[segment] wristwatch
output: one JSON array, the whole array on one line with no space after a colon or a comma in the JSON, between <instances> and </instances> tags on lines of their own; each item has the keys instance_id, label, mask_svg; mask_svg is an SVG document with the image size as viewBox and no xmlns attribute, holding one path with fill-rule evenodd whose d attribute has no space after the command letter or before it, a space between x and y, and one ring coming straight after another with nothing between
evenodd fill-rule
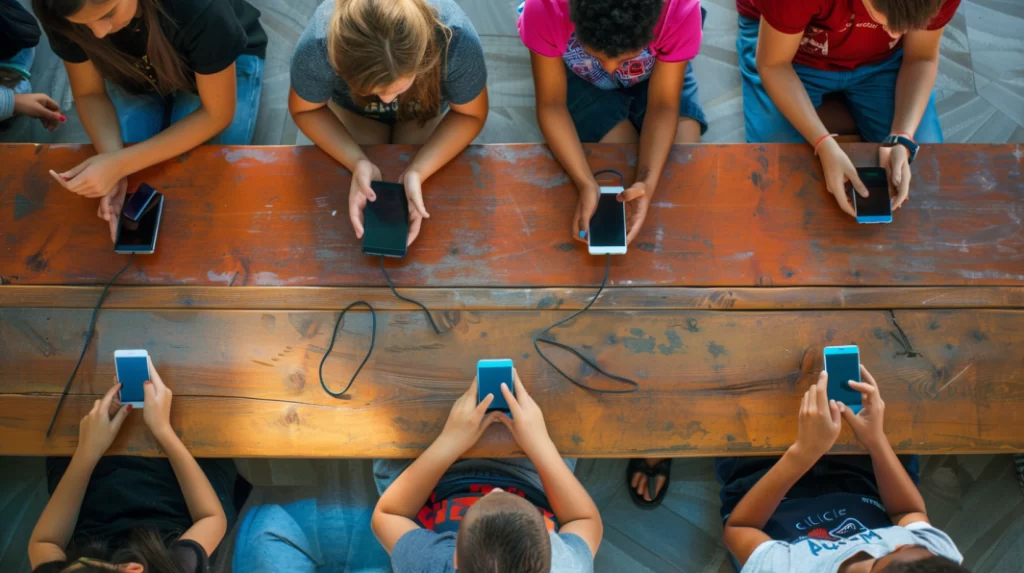
<instances>
[{"instance_id":1,"label":"wristwatch","mask_svg":"<svg viewBox=\"0 0 1024 573\"><path fill-rule=\"evenodd\" d=\"M882 147L893 147L897 145L902 145L908 150L909 154L908 165L914 162L920 146L908 137L901 135L894 134L885 138L881 144Z\"/></svg>"}]
</instances>

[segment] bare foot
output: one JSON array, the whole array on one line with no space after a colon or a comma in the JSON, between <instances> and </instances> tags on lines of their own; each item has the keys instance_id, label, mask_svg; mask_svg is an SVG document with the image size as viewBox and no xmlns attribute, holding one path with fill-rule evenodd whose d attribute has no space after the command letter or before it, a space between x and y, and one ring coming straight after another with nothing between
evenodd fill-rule
<instances>
[{"instance_id":1,"label":"bare foot","mask_svg":"<svg viewBox=\"0 0 1024 573\"><path fill-rule=\"evenodd\" d=\"M631 487L635 489L638 495L642 497L645 501L650 502L654 499L648 491L648 476L641 472L635 472L632 477L631 482ZM656 497L665 483L666 477L661 475L655 477L654 497ZM647 458L645 461L649 467L653 467L664 458Z\"/></svg>"}]
</instances>

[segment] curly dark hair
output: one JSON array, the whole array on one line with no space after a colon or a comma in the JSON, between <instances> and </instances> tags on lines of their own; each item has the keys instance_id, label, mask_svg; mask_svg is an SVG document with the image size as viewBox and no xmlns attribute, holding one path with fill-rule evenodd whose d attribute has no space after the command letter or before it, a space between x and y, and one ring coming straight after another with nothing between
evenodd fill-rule
<instances>
[{"instance_id":1,"label":"curly dark hair","mask_svg":"<svg viewBox=\"0 0 1024 573\"><path fill-rule=\"evenodd\" d=\"M652 41L654 29L660 17L663 8L664 0L569 0L570 17L575 26L577 39L585 46L613 58L643 49Z\"/></svg>"},{"instance_id":2,"label":"curly dark hair","mask_svg":"<svg viewBox=\"0 0 1024 573\"><path fill-rule=\"evenodd\" d=\"M971 573L968 569L945 557L933 556L913 562L905 563L894 563L889 565L878 573Z\"/></svg>"}]
</instances>

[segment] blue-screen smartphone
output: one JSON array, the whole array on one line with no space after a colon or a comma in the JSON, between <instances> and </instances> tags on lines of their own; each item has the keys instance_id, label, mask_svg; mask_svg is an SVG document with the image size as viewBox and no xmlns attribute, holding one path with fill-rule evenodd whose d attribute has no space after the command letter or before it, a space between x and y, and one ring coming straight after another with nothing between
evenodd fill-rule
<instances>
[{"instance_id":1,"label":"blue-screen smartphone","mask_svg":"<svg viewBox=\"0 0 1024 573\"><path fill-rule=\"evenodd\" d=\"M134 408L142 408L144 404L144 396L143 383L150 380L149 361L148 351L144 350L118 350L114 352L115 360L115 368L118 381L121 385L120 398L122 404L130 404Z\"/></svg>"},{"instance_id":2,"label":"blue-screen smartphone","mask_svg":"<svg viewBox=\"0 0 1024 573\"><path fill-rule=\"evenodd\" d=\"M827 394L828 398L844 404L856 414L861 410L862 402L862 394L850 387L848 381L861 382L860 371L859 350L856 345L832 346L824 348L824 364L828 377Z\"/></svg>"},{"instance_id":3,"label":"blue-screen smartphone","mask_svg":"<svg viewBox=\"0 0 1024 573\"><path fill-rule=\"evenodd\" d=\"M513 379L513 361L509 359L485 359L478 361L477 368L478 392L478 405L489 394L493 394L494 398L487 411L501 411L507 413L511 418L511 413L507 402L501 390L501 384L505 383L514 397L515 391Z\"/></svg>"},{"instance_id":4,"label":"blue-screen smartphone","mask_svg":"<svg viewBox=\"0 0 1024 573\"><path fill-rule=\"evenodd\" d=\"M858 176L869 192L869 196L865 198L854 192L853 201L858 223L866 224L877 223L891 223L893 217L888 182L885 168L871 167L869 168L857 168Z\"/></svg>"}]
</instances>

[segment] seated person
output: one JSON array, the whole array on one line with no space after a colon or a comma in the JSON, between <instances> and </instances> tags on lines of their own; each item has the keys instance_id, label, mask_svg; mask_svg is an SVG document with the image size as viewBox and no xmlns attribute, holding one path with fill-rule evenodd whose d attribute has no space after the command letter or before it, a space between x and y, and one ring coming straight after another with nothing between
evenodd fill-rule
<instances>
[{"instance_id":1,"label":"seated person","mask_svg":"<svg viewBox=\"0 0 1024 573\"><path fill-rule=\"evenodd\" d=\"M34 57L35 47L39 42L41 30L34 17L19 4L18 0L0 0L0 123L18 114L36 118L51 132L67 119L60 113L60 107L52 98L42 93L31 93L30 70Z\"/></svg>"},{"instance_id":2,"label":"seated person","mask_svg":"<svg viewBox=\"0 0 1024 573\"><path fill-rule=\"evenodd\" d=\"M848 180L861 196L869 195L852 162L829 133L816 112L826 93L843 93L864 142L885 143L879 150L879 165L887 169L894 210L908 199L911 176L910 166L920 143L942 143L942 135L936 110L933 88L938 68L939 48L944 27L952 18L961 0L736 0L739 13L738 55L743 82L743 103L747 142L809 142L822 162L826 187L846 214L857 216L844 186Z\"/></svg>"},{"instance_id":3,"label":"seated person","mask_svg":"<svg viewBox=\"0 0 1024 573\"><path fill-rule=\"evenodd\" d=\"M547 432L542 412L527 392L518 375L514 374L515 397L503 383L502 392L512 415L486 411L494 396L489 394L477 405L477 381L456 401L441 434L417 460L375 460L374 471L382 496L372 516L373 532L390 555L395 573L423 572L502 573L590 572L603 534L603 524L595 504L573 474L575 460L561 459ZM497 421L507 427L528 459L458 459L477 442L488 426Z\"/></svg>"},{"instance_id":4,"label":"seated person","mask_svg":"<svg viewBox=\"0 0 1024 573\"><path fill-rule=\"evenodd\" d=\"M376 200L369 182L383 179L379 168L368 159L361 146L375 144L423 144L398 180L406 189L409 206L409 234L406 242L411 245L418 235L423 219L429 217L422 196L421 184L461 152L481 132L489 111L482 44L470 20L454 0L323 0L297 44L292 61L289 109L298 128L327 154L353 172L349 195L349 214L357 239L363 236L363 211L367 202Z\"/></svg>"},{"instance_id":5,"label":"seated person","mask_svg":"<svg viewBox=\"0 0 1024 573\"><path fill-rule=\"evenodd\" d=\"M580 142L639 144L636 178L619 198L627 203L628 243L639 234L673 143L697 143L707 127L690 61L698 54L702 36L702 12L698 0L526 0L519 8L518 30L523 43L529 48L535 86L538 123L549 147L576 187L580 196L572 225L573 239L584 241L599 200L599 188Z\"/></svg>"},{"instance_id":6,"label":"seated person","mask_svg":"<svg viewBox=\"0 0 1024 573\"><path fill-rule=\"evenodd\" d=\"M744 573L770 572L819 573L969 573L959 565L963 559L950 537L929 524L924 502L915 483L917 456L907 460L909 471L894 452L883 431L884 406L876 381L861 365L862 383L848 382L852 388L862 393L862 410L856 415L845 405L827 399L827 376L825 371L804 395L799 412L797 441L779 458L726 458L715 460L716 474L723 486L721 494L725 544ZM868 451L869 456L825 456L838 437L844 418L860 442Z\"/></svg>"},{"instance_id":7,"label":"seated person","mask_svg":"<svg viewBox=\"0 0 1024 573\"><path fill-rule=\"evenodd\" d=\"M133 408L119 403L120 384L115 384L81 421L78 445L72 458L47 458L46 466L51 498L31 534L28 551L33 573L98 573L102 572L149 573L163 571L206 573L211 556L236 518L233 494L237 473L231 459L196 461L185 447L170 424L172 394L151 364L152 381L144 383L144 422L168 458L146 458L122 456L103 457Z\"/></svg>"}]
</instances>

